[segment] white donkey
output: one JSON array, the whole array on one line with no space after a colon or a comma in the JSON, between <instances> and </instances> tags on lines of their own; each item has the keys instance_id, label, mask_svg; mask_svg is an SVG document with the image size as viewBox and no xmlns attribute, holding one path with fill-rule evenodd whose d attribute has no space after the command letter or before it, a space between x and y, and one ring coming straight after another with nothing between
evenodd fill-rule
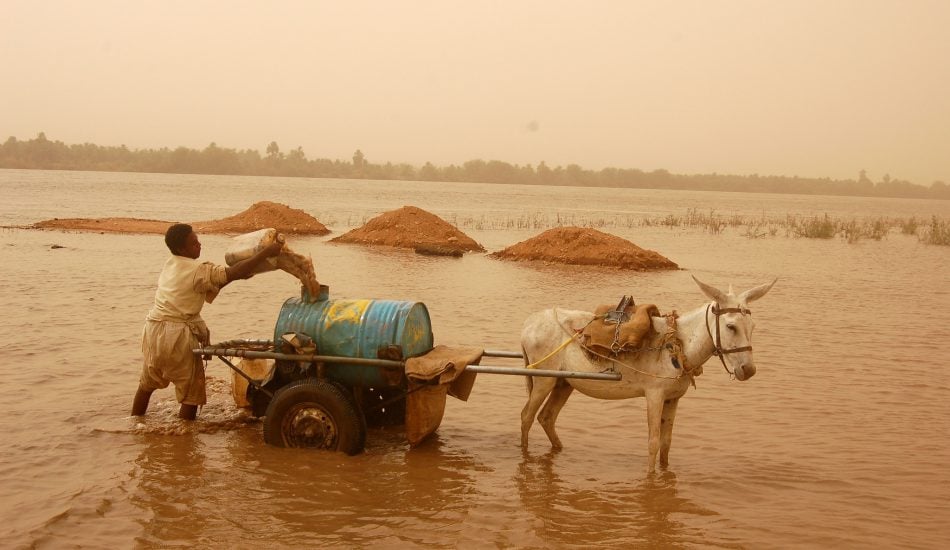
<instances>
[{"instance_id":1,"label":"white donkey","mask_svg":"<svg viewBox=\"0 0 950 550\"><path fill-rule=\"evenodd\" d=\"M705 295L714 301L679 316L676 323L676 335L682 345L681 361L685 355L685 365L675 365L669 347L661 345L660 336L639 352L622 353L613 360L591 359L575 336L595 318L592 312L550 309L533 314L525 322L521 339L526 364L547 370L586 372L619 372L623 378L618 381L591 380L574 378L526 377L529 395L521 416L522 447L527 449L529 431L536 416L555 450L563 447L555 430L557 416L574 389L592 397L604 399L646 398L649 433L648 471L654 471L658 453L661 466L667 466L674 420L679 399L684 395L698 370L712 355L717 355L730 375L743 382L755 374L751 343L754 324L747 305L766 294L776 281L755 287L736 296L731 289L726 293L693 278ZM667 320L661 317L653 319L654 330L661 335L667 331ZM576 339L554 352L572 337Z\"/></svg>"}]
</instances>

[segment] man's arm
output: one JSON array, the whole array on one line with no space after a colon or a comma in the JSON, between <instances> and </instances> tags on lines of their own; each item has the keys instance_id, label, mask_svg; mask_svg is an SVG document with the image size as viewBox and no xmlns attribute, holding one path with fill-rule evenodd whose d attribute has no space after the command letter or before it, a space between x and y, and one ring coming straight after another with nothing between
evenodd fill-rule
<instances>
[{"instance_id":1,"label":"man's arm","mask_svg":"<svg viewBox=\"0 0 950 550\"><path fill-rule=\"evenodd\" d=\"M268 258L279 254L283 246L282 239L270 244L252 256L226 268L227 280L228 283L235 280L249 278L257 266Z\"/></svg>"}]
</instances>

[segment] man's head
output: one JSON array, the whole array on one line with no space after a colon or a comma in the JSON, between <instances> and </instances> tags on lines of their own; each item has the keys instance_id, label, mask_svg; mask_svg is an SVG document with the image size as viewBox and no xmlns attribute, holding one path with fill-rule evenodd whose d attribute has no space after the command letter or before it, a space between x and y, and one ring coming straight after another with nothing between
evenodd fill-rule
<instances>
[{"instance_id":1,"label":"man's head","mask_svg":"<svg viewBox=\"0 0 950 550\"><path fill-rule=\"evenodd\" d=\"M186 257L196 259L200 256L201 246L197 236L190 225L181 223L176 223L168 228L165 234L165 242L172 254Z\"/></svg>"}]
</instances>

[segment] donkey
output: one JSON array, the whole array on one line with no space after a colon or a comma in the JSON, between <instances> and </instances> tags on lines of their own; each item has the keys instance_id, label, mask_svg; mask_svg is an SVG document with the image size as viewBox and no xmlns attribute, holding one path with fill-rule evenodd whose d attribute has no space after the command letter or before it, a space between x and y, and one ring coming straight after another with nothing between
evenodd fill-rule
<instances>
[{"instance_id":1,"label":"donkey","mask_svg":"<svg viewBox=\"0 0 950 550\"><path fill-rule=\"evenodd\" d=\"M548 309L531 315L524 323L521 340L526 364L539 369L584 372L618 371L622 377L619 381L592 380L572 378L526 377L529 396L521 415L521 446L527 450L529 431L536 417L555 450L563 447L554 427L558 414L574 390L598 399L620 399L643 397L647 399L648 447L648 472L654 472L658 454L661 467L667 467L673 426L678 403L705 362L716 354L731 376L741 381L749 379L756 371L752 355L751 338L754 326L748 304L764 296L778 279L735 295L731 288L725 293L692 277L702 292L713 301L679 316L675 324L676 345L662 345L659 337L639 351L622 353L614 357L591 358L576 338L579 332L596 317L593 313L570 310ZM654 317L654 331L661 335L667 332L668 320L662 317ZM681 346L681 353L675 353L676 346Z\"/></svg>"}]
</instances>

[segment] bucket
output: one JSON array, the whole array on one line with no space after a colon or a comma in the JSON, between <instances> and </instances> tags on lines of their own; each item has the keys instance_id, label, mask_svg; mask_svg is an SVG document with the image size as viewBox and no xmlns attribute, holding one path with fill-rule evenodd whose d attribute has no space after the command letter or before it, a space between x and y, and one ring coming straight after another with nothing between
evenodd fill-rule
<instances>
[{"instance_id":1,"label":"bucket","mask_svg":"<svg viewBox=\"0 0 950 550\"><path fill-rule=\"evenodd\" d=\"M393 359L393 345L400 352L402 359L423 355L433 348L433 337L430 318L426 306L420 302L386 300L350 299L331 300L321 291L321 300L312 302L299 298L292 298L285 301L280 311L274 333L274 341L280 341L283 334L297 332L305 334L315 341L318 355L326 355L376 359ZM326 372L329 378L347 385L379 388L401 384L404 372L391 373L384 367L328 363Z\"/></svg>"}]
</instances>

